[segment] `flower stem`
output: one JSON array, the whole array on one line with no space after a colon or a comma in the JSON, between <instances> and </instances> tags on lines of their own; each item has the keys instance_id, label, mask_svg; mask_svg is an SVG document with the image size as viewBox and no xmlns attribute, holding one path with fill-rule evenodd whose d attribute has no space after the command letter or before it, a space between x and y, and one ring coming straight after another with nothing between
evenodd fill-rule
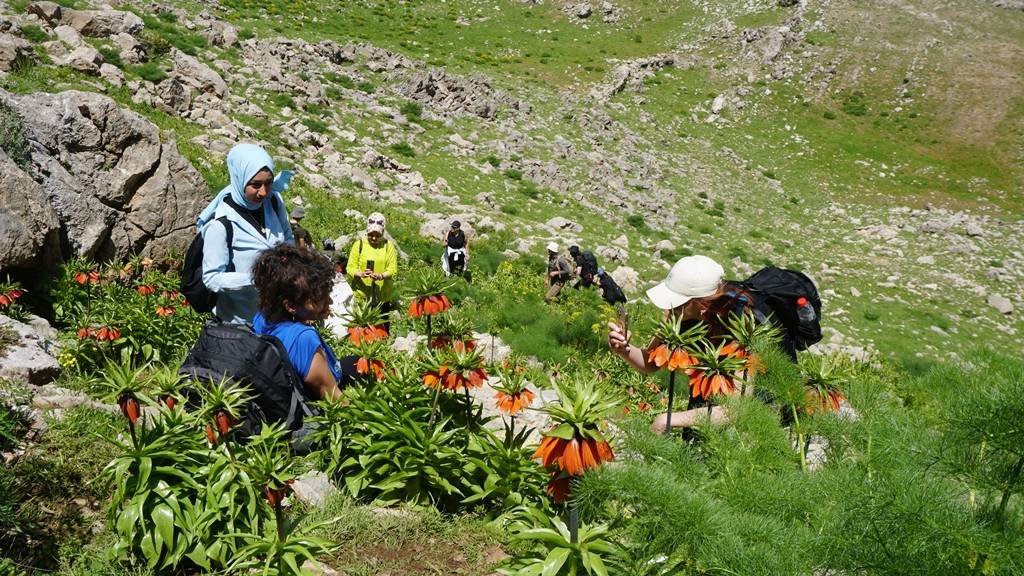
<instances>
[{"instance_id":1,"label":"flower stem","mask_svg":"<svg viewBox=\"0 0 1024 576\"><path fill-rule=\"evenodd\" d=\"M285 538L284 517L282 508L280 502L275 502L274 507L276 525L279 542L284 542Z\"/></svg>"},{"instance_id":2,"label":"flower stem","mask_svg":"<svg viewBox=\"0 0 1024 576\"><path fill-rule=\"evenodd\" d=\"M432 405L431 415L427 426L432 428L436 419L436 415L442 383L439 380L435 385L435 393Z\"/></svg>"},{"instance_id":3,"label":"flower stem","mask_svg":"<svg viewBox=\"0 0 1024 576\"><path fill-rule=\"evenodd\" d=\"M665 434L670 434L672 424L671 420L672 416L674 395L675 379L675 372L673 369L669 374L669 381L668 398L666 419Z\"/></svg>"},{"instance_id":4,"label":"flower stem","mask_svg":"<svg viewBox=\"0 0 1024 576\"><path fill-rule=\"evenodd\" d=\"M802 431L800 428L800 423L796 405L792 406L794 422L793 426L797 429L798 450L800 457L801 470L806 473L807 471L807 466L805 449L804 444L804 436Z\"/></svg>"}]
</instances>

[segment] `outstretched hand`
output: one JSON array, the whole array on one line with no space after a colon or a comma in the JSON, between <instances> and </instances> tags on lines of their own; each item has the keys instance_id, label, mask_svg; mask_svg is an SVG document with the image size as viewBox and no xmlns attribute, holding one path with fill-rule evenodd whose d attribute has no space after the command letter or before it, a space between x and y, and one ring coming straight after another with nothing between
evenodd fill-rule
<instances>
[{"instance_id":1,"label":"outstretched hand","mask_svg":"<svg viewBox=\"0 0 1024 576\"><path fill-rule=\"evenodd\" d=\"M614 352L621 354L627 353L629 345L628 341L631 335L624 331L623 326L616 322L609 322L608 325L609 330L608 339L609 348Z\"/></svg>"}]
</instances>

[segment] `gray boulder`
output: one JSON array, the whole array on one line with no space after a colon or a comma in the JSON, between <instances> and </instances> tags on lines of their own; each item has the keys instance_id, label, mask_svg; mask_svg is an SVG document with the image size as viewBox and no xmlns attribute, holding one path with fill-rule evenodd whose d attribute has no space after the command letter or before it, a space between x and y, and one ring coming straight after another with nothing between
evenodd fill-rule
<instances>
[{"instance_id":1,"label":"gray boulder","mask_svg":"<svg viewBox=\"0 0 1024 576\"><path fill-rule=\"evenodd\" d=\"M27 63L34 59L35 54L30 43L24 39L5 33L0 33L0 72L8 72L12 70L21 63Z\"/></svg>"},{"instance_id":2,"label":"gray boulder","mask_svg":"<svg viewBox=\"0 0 1024 576\"><path fill-rule=\"evenodd\" d=\"M63 10L62 7L54 2L46 1L39 1L29 5L27 9L28 13L39 17L45 21L52 24L60 22Z\"/></svg>"},{"instance_id":3,"label":"gray boulder","mask_svg":"<svg viewBox=\"0 0 1024 576\"><path fill-rule=\"evenodd\" d=\"M1008 315L1013 313L1014 307L1012 303L1007 298L1000 295L993 294L988 296L987 303L997 311L1002 314Z\"/></svg>"},{"instance_id":4,"label":"gray boulder","mask_svg":"<svg viewBox=\"0 0 1024 576\"><path fill-rule=\"evenodd\" d=\"M175 70L180 77L182 82L191 86L202 92L209 92L220 98L225 98L228 90L227 85L220 75L197 59L174 48L172 55Z\"/></svg>"},{"instance_id":5,"label":"gray boulder","mask_svg":"<svg viewBox=\"0 0 1024 576\"><path fill-rule=\"evenodd\" d=\"M137 114L121 108L111 99L100 94L71 91L53 94L42 93L16 96L0 90L0 101L18 112L23 120L23 131L32 148L27 172L43 189L60 222L62 254L40 253L38 260L44 262L79 256L97 259L122 258L134 253L150 256L161 256L172 250L183 251L194 234L195 217L208 200L208 190L201 176L178 152L174 141L162 142L158 128Z\"/></svg>"},{"instance_id":6,"label":"gray boulder","mask_svg":"<svg viewBox=\"0 0 1024 576\"><path fill-rule=\"evenodd\" d=\"M639 275L633 268L626 266L620 266L615 270L609 273L614 280L622 289L627 294L634 294L637 292L640 280Z\"/></svg>"},{"instance_id":7,"label":"gray boulder","mask_svg":"<svg viewBox=\"0 0 1024 576\"><path fill-rule=\"evenodd\" d=\"M98 50L89 45L83 44L61 59L58 63L69 67L76 70L90 74L97 74L103 61L102 56Z\"/></svg>"},{"instance_id":8,"label":"gray boulder","mask_svg":"<svg viewBox=\"0 0 1024 576\"><path fill-rule=\"evenodd\" d=\"M0 213L0 270L16 267L33 267L39 254L55 254L59 249L59 222L56 214L41 186L30 177L0 149L0 204L6 208Z\"/></svg>"},{"instance_id":9,"label":"gray boulder","mask_svg":"<svg viewBox=\"0 0 1024 576\"><path fill-rule=\"evenodd\" d=\"M8 347L0 357L0 378L4 378L35 385L42 385L51 382L59 375L60 366L52 351L55 347L56 332L42 319L36 317L30 324L23 323L5 316L0 316L0 325L13 330L18 334L18 342Z\"/></svg>"},{"instance_id":10,"label":"gray boulder","mask_svg":"<svg viewBox=\"0 0 1024 576\"><path fill-rule=\"evenodd\" d=\"M122 33L134 34L142 30L144 24L140 17L131 12L106 9L107 10L74 10L66 8L62 10L61 23L68 25L79 31L82 35L90 37L107 37Z\"/></svg>"}]
</instances>

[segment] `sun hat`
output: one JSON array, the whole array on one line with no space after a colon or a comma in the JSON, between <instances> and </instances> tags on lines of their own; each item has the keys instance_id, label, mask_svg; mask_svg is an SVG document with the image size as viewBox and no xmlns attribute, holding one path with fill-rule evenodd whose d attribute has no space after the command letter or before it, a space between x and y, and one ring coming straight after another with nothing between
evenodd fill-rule
<instances>
[{"instance_id":1,"label":"sun hat","mask_svg":"<svg viewBox=\"0 0 1024 576\"><path fill-rule=\"evenodd\" d=\"M455 220L451 223L451 227L455 229L459 229L461 226L461 225L460 221L456 220Z\"/></svg>"},{"instance_id":2,"label":"sun hat","mask_svg":"<svg viewBox=\"0 0 1024 576\"><path fill-rule=\"evenodd\" d=\"M305 209L301 206L297 206L291 210L290 214L291 218L298 219L302 219L305 215Z\"/></svg>"},{"instance_id":3,"label":"sun hat","mask_svg":"<svg viewBox=\"0 0 1024 576\"><path fill-rule=\"evenodd\" d=\"M721 265L706 256L695 255L681 258L674 264L665 280L647 291L647 295L654 305L661 309L668 310L683 305L693 298L700 298L710 296L716 292L723 278L724 270Z\"/></svg>"},{"instance_id":4,"label":"sun hat","mask_svg":"<svg viewBox=\"0 0 1024 576\"><path fill-rule=\"evenodd\" d=\"M385 216L379 212L375 212L370 214L367 218L368 226L371 225L377 224L383 227L386 225Z\"/></svg>"},{"instance_id":5,"label":"sun hat","mask_svg":"<svg viewBox=\"0 0 1024 576\"><path fill-rule=\"evenodd\" d=\"M383 234L384 230L384 225L377 223L372 223L367 226L367 234L374 233L378 233Z\"/></svg>"},{"instance_id":6,"label":"sun hat","mask_svg":"<svg viewBox=\"0 0 1024 576\"><path fill-rule=\"evenodd\" d=\"M558 244L556 242L552 241L546 245L548 251L551 252L557 253L559 250Z\"/></svg>"}]
</instances>

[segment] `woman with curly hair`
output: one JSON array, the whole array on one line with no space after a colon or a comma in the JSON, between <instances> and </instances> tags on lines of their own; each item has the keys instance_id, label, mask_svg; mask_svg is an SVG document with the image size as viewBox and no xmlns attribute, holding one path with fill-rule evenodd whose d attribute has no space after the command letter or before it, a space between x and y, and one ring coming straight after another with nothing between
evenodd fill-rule
<instances>
[{"instance_id":1,"label":"woman with curly hair","mask_svg":"<svg viewBox=\"0 0 1024 576\"><path fill-rule=\"evenodd\" d=\"M340 391L339 387L350 381L354 371L347 357L344 368L330 347L321 337L312 324L327 318L332 302L330 295L335 275L334 265L316 251L301 249L285 243L262 252L252 269L253 282L258 293L258 309L253 324L256 333L275 336L283 343L292 365L307 387L310 397L318 399L336 397Z\"/></svg>"}]
</instances>

